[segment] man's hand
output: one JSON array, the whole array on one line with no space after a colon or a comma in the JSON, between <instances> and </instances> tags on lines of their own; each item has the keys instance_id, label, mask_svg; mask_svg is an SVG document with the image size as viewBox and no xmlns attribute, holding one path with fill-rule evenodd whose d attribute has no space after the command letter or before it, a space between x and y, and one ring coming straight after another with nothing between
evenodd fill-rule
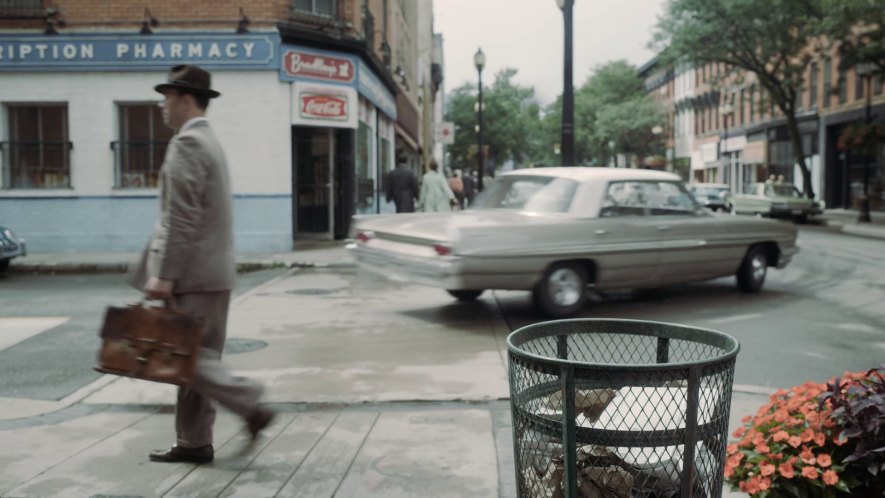
<instances>
[{"instance_id":1,"label":"man's hand","mask_svg":"<svg viewBox=\"0 0 885 498\"><path fill-rule=\"evenodd\" d=\"M173 297L172 290L174 285L174 281L165 280L154 277L150 277L144 289L145 295L150 299L165 300Z\"/></svg>"}]
</instances>

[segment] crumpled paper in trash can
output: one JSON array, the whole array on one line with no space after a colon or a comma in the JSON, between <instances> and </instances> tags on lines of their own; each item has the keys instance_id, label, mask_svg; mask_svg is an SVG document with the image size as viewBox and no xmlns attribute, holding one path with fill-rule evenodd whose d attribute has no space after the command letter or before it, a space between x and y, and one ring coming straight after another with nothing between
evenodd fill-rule
<instances>
[{"instance_id":1,"label":"crumpled paper in trash can","mask_svg":"<svg viewBox=\"0 0 885 498\"><path fill-rule=\"evenodd\" d=\"M610 388L586 390L578 389L575 390L575 401L576 415L584 415L591 423L595 422L618 392ZM547 397L546 404L546 408L553 410L560 411L563 409L563 400L562 391L555 391Z\"/></svg>"}]
</instances>

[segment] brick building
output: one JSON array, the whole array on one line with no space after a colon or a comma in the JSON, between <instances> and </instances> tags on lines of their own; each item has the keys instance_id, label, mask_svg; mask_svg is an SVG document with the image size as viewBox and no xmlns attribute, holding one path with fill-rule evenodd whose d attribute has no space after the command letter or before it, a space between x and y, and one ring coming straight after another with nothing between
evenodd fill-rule
<instances>
[{"instance_id":1,"label":"brick building","mask_svg":"<svg viewBox=\"0 0 885 498\"><path fill-rule=\"evenodd\" d=\"M388 212L381 182L399 154L418 170L432 151L433 105L443 72L432 56L432 1L360 0L196 0L188 2L173 0L6 0L0 6L0 218L27 239L33 251L132 250L141 249L156 218L156 179L171 131L163 126L154 85L163 81L170 66L183 63L199 64L213 72L213 87L222 93L208 108L208 116L227 153L232 178L237 251L287 251L303 239L329 239L346 237L353 214Z\"/></svg>"},{"instance_id":2,"label":"brick building","mask_svg":"<svg viewBox=\"0 0 885 498\"><path fill-rule=\"evenodd\" d=\"M801 172L796 164L785 117L772 102L753 74L746 74L741 78L730 77L723 64L710 64L700 67L683 64L675 68L659 66L652 61L641 68L640 75L646 82L646 90L657 97L663 96L665 105L670 109L673 132L671 140L672 160L668 166L692 181L729 184L733 191L742 191L746 185L778 175L802 188ZM800 94L797 98L797 118L806 161L817 198L823 199L828 207L857 209L862 195L865 162L869 164L871 209L885 210L885 151L881 148L875 156L870 158L838 148L837 139L848 125L864 119L868 100L873 122L885 123L885 90L882 73L866 77L857 74L856 68L840 69L838 51L817 55L809 62ZM690 174L683 174L687 165Z\"/></svg>"}]
</instances>

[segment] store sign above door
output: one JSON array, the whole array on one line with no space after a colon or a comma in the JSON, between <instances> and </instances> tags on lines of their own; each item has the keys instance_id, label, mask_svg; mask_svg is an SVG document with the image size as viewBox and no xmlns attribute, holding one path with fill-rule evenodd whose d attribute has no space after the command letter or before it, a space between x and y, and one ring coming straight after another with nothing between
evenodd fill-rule
<instances>
[{"instance_id":1,"label":"store sign above door","mask_svg":"<svg viewBox=\"0 0 885 498\"><path fill-rule=\"evenodd\" d=\"M281 80L290 81L313 81L354 86L356 79L357 58L348 55L309 49L303 49L284 45L281 60Z\"/></svg>"},{"instance_id":2,"label":"store sign above door","mask_svg":"<svg viewBox=\"0 0 885 498\"><path fill-rule=\"evenodd\" d=\"M166 33L147 36L128 33L104 33L45 36L15 35L0 35L0 71L43 71L47 70L64 71L167 69L170 65L186 63L199 65L211 69L273 69L277 67L280 42L277 33L222 34L218 33Z\"/></svg>"}]
</instances>

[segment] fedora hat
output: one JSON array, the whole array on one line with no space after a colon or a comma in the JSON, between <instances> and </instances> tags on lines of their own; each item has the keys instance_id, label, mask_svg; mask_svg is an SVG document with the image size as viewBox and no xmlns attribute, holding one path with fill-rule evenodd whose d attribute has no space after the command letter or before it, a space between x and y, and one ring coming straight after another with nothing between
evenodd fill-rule
<instances>
[{"instance_id":1,"label":"fedora hat","mask_svg":"<svg viewBox=\"0 0 885 498\"><path fill-rule=\"evenodd\" d=\"M159 85L155 86L155 91L163 94L165 90L173 89L188 93L204 95L211 99L220 96L220 93L210 88L211 84L211 77L210 73L199 67L194 65L177 65L170 69L167 82Z\"/></svg>"}]
</instances>

